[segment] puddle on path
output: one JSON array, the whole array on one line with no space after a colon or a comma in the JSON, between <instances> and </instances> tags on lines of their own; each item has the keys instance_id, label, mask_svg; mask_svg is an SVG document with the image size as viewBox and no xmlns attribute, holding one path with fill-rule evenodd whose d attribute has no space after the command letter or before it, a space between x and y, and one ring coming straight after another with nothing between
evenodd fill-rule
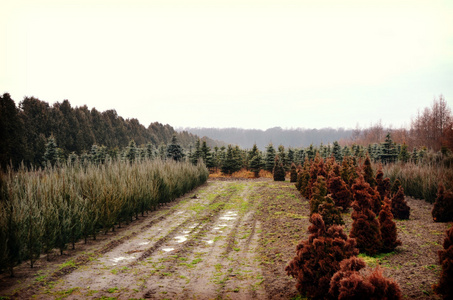
<instances>
[{"instance_id":1,"label":"puddle on path","mask_svg":"<svg viewBox=\"0 0 453 300\"><path fill-rule=\"evenodd\" d=\"M169 252L175 250L174 248L163 248L162 250L166 252Z\"/></svg>"},{"instance_id":2,"label":"puddle on path","mask_svg":"<svg viewBox=\"0 0 453 300\"><path fill-rule=\"evenodd\" d=\"M187 236L185 235L181 235L183 236L177 236L173 239L176 239L178 243L181 243L186 241L187 240Z\"/></svg>"},{"instance_id":3,"label":"puddle on path","mask_svg":"<svg viewBox=\"0 0 453 300\"><path fill-rule=\"evenodd\" d=\"M227 211L223 216L218 219L223 220L230 221L236 219L238 214L236 212L232 211Z\"/></svg>"},{"instance_id":4,"label":"puddle on path","mask_svg":"<svg viewBox=\"0 0 453 300\"><path fill-rule=\"evenodd\" d=\"M124 260L128 260L135 259L135 257L133 256L126 257L120 256L122 257L117 257L110 260L114 262L112 265L116 265L116 263L117 263Z\"/></svg>"}]
</instances>

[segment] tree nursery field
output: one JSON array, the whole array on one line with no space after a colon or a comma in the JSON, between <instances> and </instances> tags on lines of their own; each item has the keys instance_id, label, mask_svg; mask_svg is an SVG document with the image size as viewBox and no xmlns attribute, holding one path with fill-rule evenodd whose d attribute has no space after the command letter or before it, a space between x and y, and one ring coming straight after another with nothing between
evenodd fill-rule
<instances>
[{"instance_id":1,"label":"tree nursery field","mask_svg":"<svg viewBox=\"0 0 453 300\"><path fill-rule=\"evenodd\" d=\"M297 243L308 238L310 203L289 181L275 182L268 178L252 179L221 179L211 179L196 189L127 225L97 236L97 240L78 241L74 250L66 250L62 256L55 250L50 256L42 255L31 269L28 262L24 262L15 268L15 277L10 277L6 272L0 275L0 299L232 299L302 299L296 287L296 280L287 274L285 268L295 255ZM386 277L395 280L399 285L404 299L441 299L433 293L432 285L438 282L441 268L438 261L437 251L442 249L442 245L449 223L433 223L431 212L433 205L425 201L406 197L411 212L409 220L395 220L401 245L389 253L370 256L359 254L365 261L368 267L362 272L370 272L379 265ZM352 221L350 209L342 214L345 234L350 232Z\"/></svg>"}]
</instances>

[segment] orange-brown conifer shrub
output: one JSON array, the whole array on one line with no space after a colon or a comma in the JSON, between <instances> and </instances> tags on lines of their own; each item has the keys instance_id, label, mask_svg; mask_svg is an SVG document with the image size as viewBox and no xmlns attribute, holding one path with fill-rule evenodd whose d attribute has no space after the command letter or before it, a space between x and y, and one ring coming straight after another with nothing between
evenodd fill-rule
<instances>
[{"instance_id":1,"label":"orange-brown conifer shrub","mask_svg":"<svg viewBox=\"0 0 453 300\"><path fill-rule=\"evenodd\" d=\"M335 202L334 201L330 196L331 195L327 195L324 200L318 207L318 212L322 217L325 223L326 228L327 228L333 225L344 225L344 222L342 218L340 210L335 206Z\"/></svg>"},{"instance_id":2,"label":"orange-brown conifer shrub","mask_svg":"<svg viewBox=\"0 0 453 300\"><path fill-rule=\"evenodd\" d=\"M382 240L382 245L381 252L387 253L393 251L396 247L401 245L401 241L397 239L397 231L396 224L393 220L393 215L391 212L391 203L389 199L385 197L383 207L379 214L379 221Z\"/></svg>"},{"instance_id":3,"label":"orange-brown conifer shrub","mask_svg":"<svg viewBox=\"0 0 453 300\"><path fill-rule=\"evenodd\" d=\"M402 299L402 294L399 285L394 281L383 276L382 271L378 266L368 277L364 277L358 272L366 266L365 262L361 259L356 257L352 257L342 261L340 270L334 274L330 283L329 295L334 299L348 300L353 299L366 299L379 300L383 299L390 300L397 300Z\"/></svg>"},{"instance_id":4,"label":"orange-brown conifer shrub","mask_svg":"<svg viewBox=\"0 0 453 300\"><path fill-rule=\"evenodd\" d=\"M341 170L341 176L344 182L350 187L354 184L355 180L358 176L355 164L354 165L354 160L352 157L348 156L343 159Z\"/></svg>"},{"instance_id":5,"label":"orange-brown conifer shrub","mask_svg":"<svg viewBox=\"0 0 453 300\"><path fill-rule=\"evenodd\" d=\"M366 182L370 184L371 188L372 187L376 186L376 181L374 177L374 173L372 168L370 159L368 155L367 154L363 167L363 175Z\"/></svg>"},{"instance_id":6,"label":"orange-brown conifer shrub","mask_svg":"<svg viewBox=\"0 0 453 300\"><path fill-rule=\"evenodd\" d=\"M396 179L393 184L390 191L390 195L392 196L398 192L400 185L401 187L401 181L400 183L399 179Z\"/></svg>"},{"instance_id":7,"label":"orange-brown conifer shrub","mask_svg":"<svg viewBox=\"0 0 453 300\"><path fill-rule=\"evenodd\" d=\"M432 211L432 215L435 222L448 222L453 221L453 193L450 191L446 191L442 183L440 183L438 187L438 191L436 200Z\"/></svg>"},{"instance_id":8,"label":"orange-brown conifer shrub","mask_svg":"<svg viewBox=\"0 0 453 300\"><path fill-rule=\"evenodd\" d=\"M309 183L306 188L306 191L304 196L308 199L310 199L312 194L312 189L317 180L320 164L320 163L322 159L319 155L319 153L317 153L313 162L311 163L309 171ZM320 173L323 174L322 170Z\"/></svg>"},{"instance_id":9,"label":"orange-brown conifer shrub","mask_svg":"<svg viewBox=\"0 0 453 300\"><path fill-rule=\"evenodd\" d=\"M385 199L385 197L389 197L390 191L390 180L388 177L384 178L383 179L384 174L382 170L382 165L377 172L376 177L377 190L379 194L381 199Z\"/></svg>"},{"instance_id":10,"label":"orange-brown conifer shrub","mask_svg":"<svg viewBox=\"0 0 453 300\"><path fill-rule=\"evenodd\" d=\"M356 240L348 238L344 232L342 226L334 225L327 229L321 215L314 213L309 220L313 224L308 228L310 235L308 240L303 240L296 246L296 255L289 263L285 269L288 275L292 276L297 279L296 287L302 295L315 299L325 299L328 295L331 277L340 269L340 262L344 259L349 258L358 254L355 241Z\"/></svg>"},{"instance_id":11,"label":"orange-brown conifer shrub","mask_svg":"<svg viewBox=\"0 0 453 300\"><path fill-rule=\"evenodd\" d=\"M443 299L453 299L453 226L446 232L446 236L443 243L443 250L438 251L439 258L439 262L442 268L439 283L432 286L436 294L441 294L443 297Z\"/></svg>"},{"instance_id":12,"label":"orange-brown conifer shrub","mask_svg":"<svg viewBox=\"0 0 453 300\"><path fill-rule=\"evenodd\" d=\"M290 182L297 182L297 173L296 166L293 162L291 165L290 172Z\"/></svg>"},{"instance_id":13,"label":"orange-brown conifer shrub","mask_svg":"<svg viewBox=\"0 0 453 300\"><path fill-rule=\"evenodd\" d=\"M397 193L393 196L391 203L391 211L394 217L394 218L403 220L405 219L409 219L410 213L410 208L407 204L407 202L405 199L404 190L402 186L400 186Z\"/></svg>"},{"instance_id":14,"label":"orange-brown conifer shrub","mask_svg":"<svg viewBox=\"0 0 453 300\"><path fill-rule=\"evenodd\" d=\"M346 211L351 205L352 199L352 195L348 187L341 177L335 173L335 166L333 170L330 174L328 182L327 181L328 186L328 190L337 207L342 207L343 211Z\"/></svg>"},{"instance_id":15,"label":"orange-brown conifer shrub","mask_svg":"<svg viewBox=\"0 0 453 300\"><path fill-rule=\"evenodd\" d=\"M376 215L379 215L379 213L381 210L383 203L381 200L381 198L379 192L377 191L377 187L373 188L370 186L368 190L371 196L371 200L372 210Z\"/></svg>"},{"instance_id":16,"label":"orange-brown conifer shrub","mask_svg":"<svg viewBox=\"0 0 453 300\"><path fill-rule=\"evenodd\" d=\"M327 188L325 179L323 176L319 176L313 186L310 201L310 216L314 213L318 213L318 206L324 202L327 195Z\"/></svg>"},{"instance_id":17,"label":"orange-brown conifer shrub","mask_svg":"<svg viewBox=\"0 0 453 300\"><path fill-rule=\"evenodd\" d=\"M376 214L371 210L373 199L369 192L370 188L369 184L365 182L363 176L360 176L352 187L354 202L352 203L353 211L351 216L353 220L352 228L350 232L350 237L356 239L357 245L361 252L371 255L378 253L381 248L382 242L381 234L378 221L376 218Z\"/></svg>"}]
</instances>

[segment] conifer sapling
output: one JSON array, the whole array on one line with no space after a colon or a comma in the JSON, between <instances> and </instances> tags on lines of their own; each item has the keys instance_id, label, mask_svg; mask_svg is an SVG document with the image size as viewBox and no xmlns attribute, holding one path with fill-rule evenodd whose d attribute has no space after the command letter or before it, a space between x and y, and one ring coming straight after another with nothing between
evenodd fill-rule
<instances>
[{"instance_id":1,"label":"conifer sapling","mask_svg":"<svg viewBox=\"0 0 453 300\"><path fill-rule=\"evenodd\" d=\"M439 283L433 286L435 293L442 295L445 300L453 298L453 226L446 232L446 236L443 243L443 250L438 250L439 262L440 266L441 264L442 269L440 277Z\"/></svg>"},{"instance_id":2,"label":"conifer sapling","mask_svg":"<svg viewBox=\"0 0 453 300\"><path fill-rule=\"evenodd\" d=\"M371 210L372 206L372 197L369 192L370 188L369 184L365 182L363 176L360 176L352 187L352 190L354 201L352 205L354 211L351 216L353 220L352 228L350 232L350 237L357 239L357 246L361 252L364 252L369 255L374 255L380 251L382 243L382 239L378 221L374 212Z\"/></svg>"},{"instance_id":3,"label":"conifer sapling","mask_svg":"<svg viewBox=\"0 0 453 300\"><path fill-rule=\"evenodd\" d=\"M435 222L448 222L453 221L453 193L450 191L446 191L442 183L440 183L438 187L438 191L436 200L432 211L432 215Z\"/></svg>"},{"instance_id":4,"label":"conifer sapling","mask_svg":"<svg viewBox=\"0 0 453 300\"><path fill-rule=\"evenodd\" d=\"M391 212L391 203L389 199L385 197L383 207L379 214L379 220L380 228L382 239L382 247L381 252L387 253L393 251L396 247L401 245L401 241L397 239L397 231L396 224L393 220L393 215Z\"/></svg>"},{"instance_id":5,"label":"conifer sapling","mask_svg":"<svg viewBox=\"0 0 453 300\"><path fill-rule=\"evenodd\" d=\"M405 199L404 190L402 186L400 186L397 193L393 196L391 203L391 211L394 217L394 218L403 220L405 219L409 219L410 213L410 208L407 204L407 202Z\"/></svg>"},{"instance_id":6,"label":"conifer sapling","mask_svg":"<svg viewBox=\"0 0 453 300\"><path fill-rule=\"evenodd\" d=\"M296 246L296 255L289 263L285 269L288 275L292 276L297 279L296 287L301 294L314 299L325 299L328 295L331 277L340 269L340 262L344 259L349 258L358 254L355 241L356 240L348 238L344 232L342 226L334 225L327 229L321 215L314 213L309 220L312 224L309 228L310 235L308 240L303 240Z\"/></svg>"}]
</instances>

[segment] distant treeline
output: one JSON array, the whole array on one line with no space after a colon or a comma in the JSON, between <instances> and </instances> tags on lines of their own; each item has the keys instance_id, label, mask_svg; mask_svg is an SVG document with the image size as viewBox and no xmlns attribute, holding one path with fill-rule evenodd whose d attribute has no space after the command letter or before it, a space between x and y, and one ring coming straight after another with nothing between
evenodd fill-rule
<instances>
[{"instance_id":1,"label":"distant treeline","mask_svg":"<svg viewBox=\"0 0 453 300\"><path fill-rule=\"evenodd\" d=\"M291 147L295 148L299 147L318 146L322 144L328 144L340 140L348 139L352 136L353 130L340 128L338 129L327 128L321 129L284 129L276 127L265 130L232 128L186 128L181 129L181 132L186 131L199 136L205 136L226 142L226 143L240 146L242 148L251 149L255 143L259 149L264 150L269 143L276 145L282 145L286 147Z\"/></svg>"},{"instance_id":2,"label":"distant treeline","mask_svg":"<svg viewBox=\"0 0 453 300\"><path fill-rule=\"evenodd\" d=\"M58 147L62 150L65 157L72 153L80 155L91 150L93 145L104 146L109 151L117 151L128 146L130 141L135 141L136 146L151 144L156 148L162 144L166 145L170 143L174 134L182 147L189 148L197 142L199 138L193 134L183 131L178 133L169 125L164 125L157 122L151 123L147 128L139 123L137 119L123 119L114 109L101 112L94 108L90 110L86 105L79 107L72 107L69 101L57 102L51 106L46 102L33 97L25 97L17 106L9 94L5 93L0 98L0 167L4 169L10 162L16 167L23 161L26 166L43 166L44 162L43 158L49 137L53 136ZM207 144L212 147L216 145L212 140L207 139Z\"/></svg>"},{"instance_id":3,"label":"distant treeline","mask_svg":"<svg viewBox=\"0 0 453 300\"><path fill-rule=\"evenodd\" d=\"M386 135L390 132L395 142L399 144L406 144L409 149L426 147L438 152L443 147L453 150L453 115L443 95L438 97L433 99L431 107L426 107L413 117L409 128L391 128L383 126L381 121L364 128L346 129L341 128L337 129L328 128L318 129L284 129L277 127L265 130L232 128L187 128L180 129L191 133L216 139L248 149L252 148L255 143L260 150L264 150L269 143L286 147L301 148L312 146L330 145L337 140L341 146L361 145L366 147L371 144L379 144L385 141Z\"/></svg>"}]
</instances>

